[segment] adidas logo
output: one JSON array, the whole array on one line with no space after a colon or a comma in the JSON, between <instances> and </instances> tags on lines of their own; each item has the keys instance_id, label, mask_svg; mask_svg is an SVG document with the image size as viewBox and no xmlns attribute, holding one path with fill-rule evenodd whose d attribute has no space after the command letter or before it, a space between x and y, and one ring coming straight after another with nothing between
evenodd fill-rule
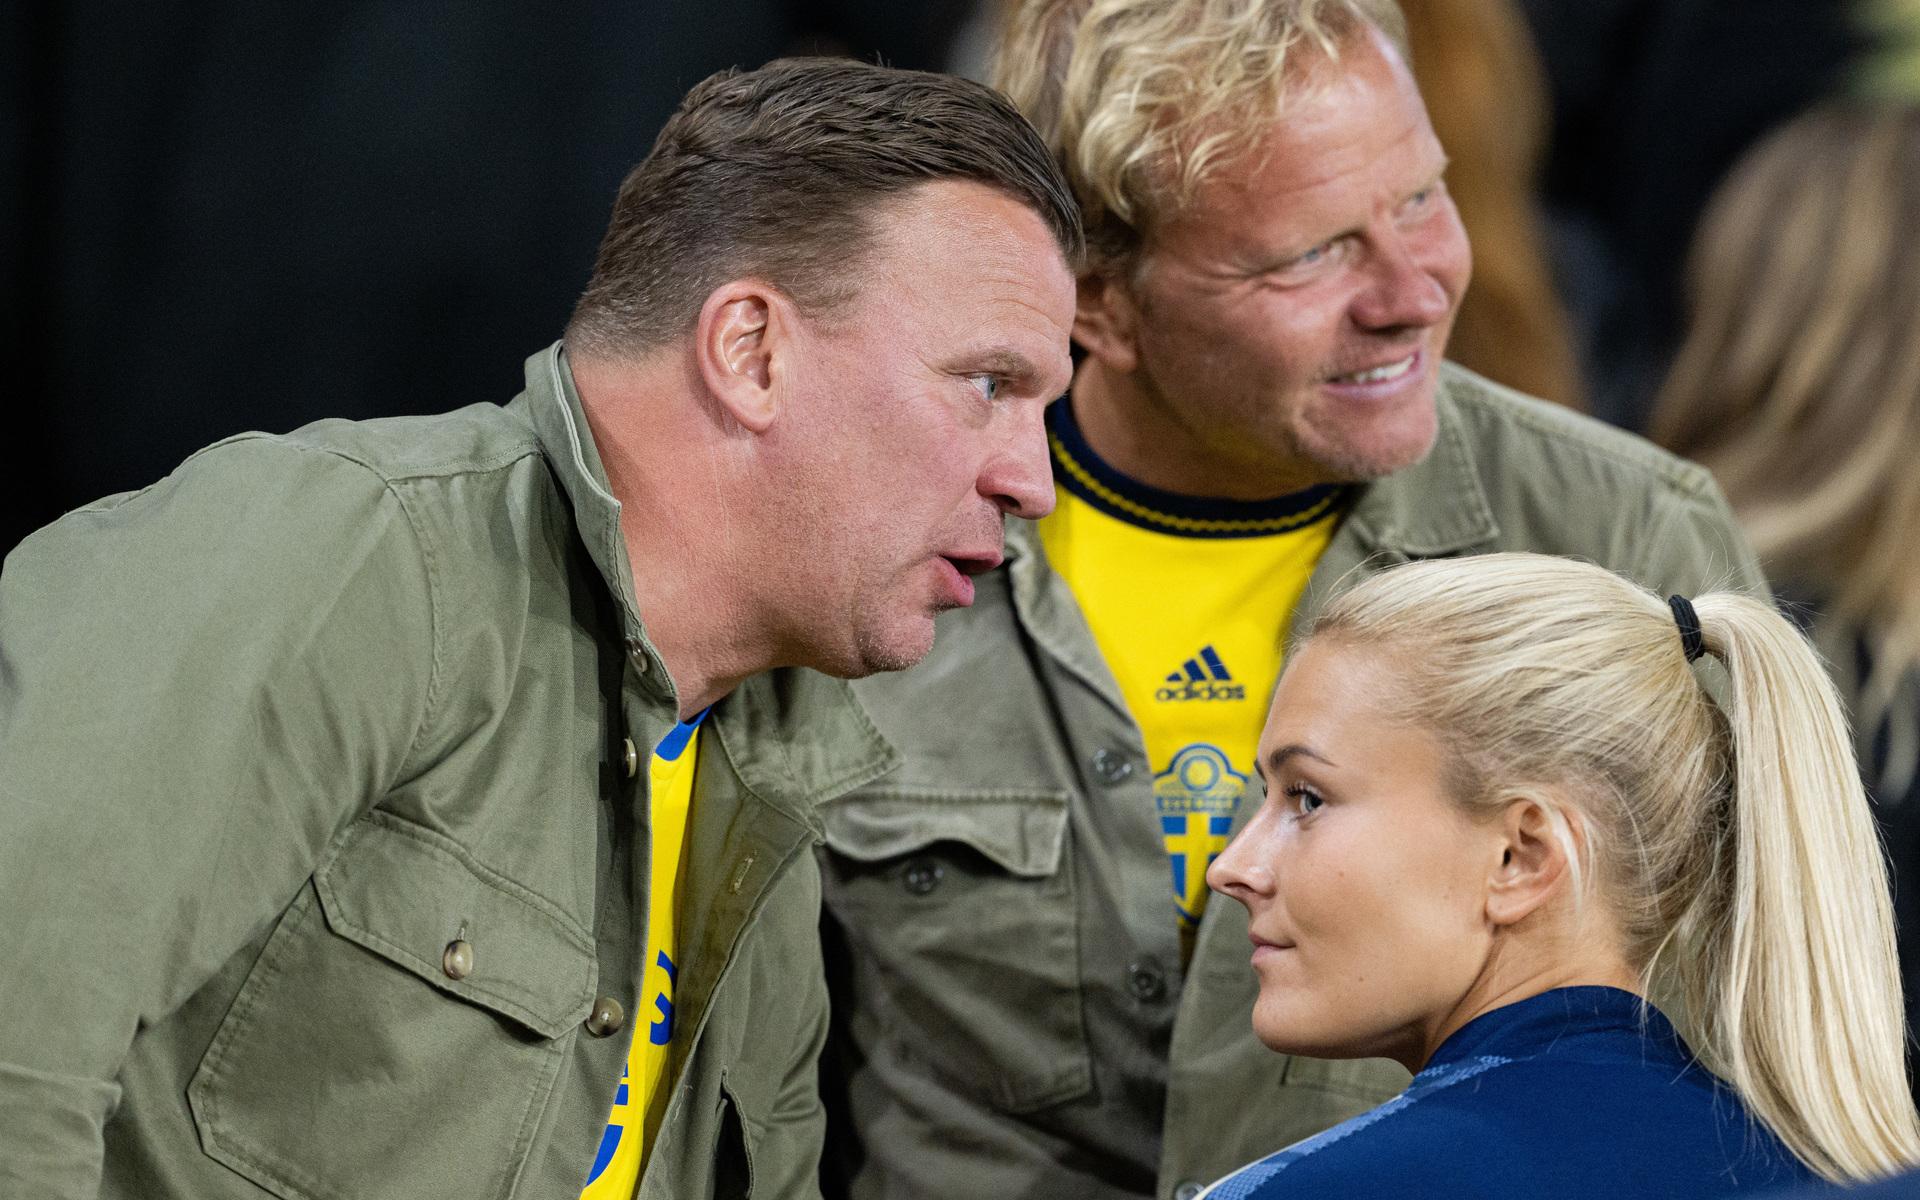
<instances>
[{"instance_id":1,"label":"adidas logo","mask_svg":"<svg viewBox=\"0 0 1920 1200\"><path fill-rule=\"evenodd\" d=\"M1234 682L1230 672L1211 645L1207 645L1180 667L1166 676L1166 685L1156 690L1155 699L1162 702L1191 701L1236 701L1246 699L1244 685Z\"/></svg>"}]
</instances>

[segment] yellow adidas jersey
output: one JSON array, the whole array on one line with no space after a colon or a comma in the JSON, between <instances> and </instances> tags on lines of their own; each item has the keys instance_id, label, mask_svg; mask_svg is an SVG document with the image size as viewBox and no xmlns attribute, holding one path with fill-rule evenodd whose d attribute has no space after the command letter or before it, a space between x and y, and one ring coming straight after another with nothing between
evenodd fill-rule
<instances>
[{"instance_id":1,"label":"yellow adidas jersey","mask_svg":"<svg viewBox=\"0 0 1920 1200\"><path fill-rule=\"evenodd\" d=\"M1074 424L1068 400L1050 407L1047 420L1059 501L1038 529L1049 563L1069 583L1143 737L1154 776L1155 813L1169 858L1173 902L1185 949L1207 903L1206 868L1225 845L1234 814L1252 781L1258 740L1280 669L1291 615L1343 512L1347 489L1326 486L1269 501L1247 502L1189 497L1153 489L1118 472L1095 455Z\"/></svg>"},{"instance_id":2,"label":"yellow adidas jersey","mask_svg":"<svg viewBox=\"0 0 1920 1200\"><path fill-rule=\"evenodd\" d=\"M684 873L685 836L692 800L699 723L705 713L675 727L656 748L650 760L650 802L652 841L643 1009L635 1019L645 1024L635 1029L626 1067L582 1200L631 1200L672 1091L665 1076L674 1029L673 988L677 972L676 926L678 885Z\"/></svg>"}]
</instances>

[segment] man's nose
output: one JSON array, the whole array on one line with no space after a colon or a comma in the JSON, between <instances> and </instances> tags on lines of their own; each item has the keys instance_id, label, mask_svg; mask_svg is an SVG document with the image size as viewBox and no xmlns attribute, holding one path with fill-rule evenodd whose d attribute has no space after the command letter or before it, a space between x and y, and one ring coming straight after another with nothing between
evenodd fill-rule
<instances>
[{"instance_id":1,"label":"man's nose","mask_svg":"<svg viewBox=\"0 0 1920 1200\"><path fill-rule=\"evenodd\" d=\"M1030 418L1011 434L1005 446L983 466L978 491L1006 514L1035 521L1051 512L1055 502L1050 456L1045 428L1043 406L1036 406Z\"/></svg>"},{"instance_id":2,"label":"man's nose","mask_svg":"<svg viewBox=\"0 0 1920 1200\"><path fill-rule=\"evenodd\" d=\"M1415 254L1403 238L1397 235L1381 240L1371 258L1368 282L1356 298L1352 310L1355 321L1363 328L1377 332L1426 329L1444 321L1453 309L1453 299L1441 281Z\"/></svg>"}]
</instances>

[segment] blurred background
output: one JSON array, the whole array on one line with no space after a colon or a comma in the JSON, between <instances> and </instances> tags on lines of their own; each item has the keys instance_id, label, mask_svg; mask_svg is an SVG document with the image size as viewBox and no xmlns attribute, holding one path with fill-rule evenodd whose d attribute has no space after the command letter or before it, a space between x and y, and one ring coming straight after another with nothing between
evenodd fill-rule
<instances>
[{"instance_id":1,"label":"blurred background","mask_svg":"<svg viewBox=\"0 0 1920 1200\"><path fill-rule=\"evenodd\" d=\"M588 271L616 187L686 88L713 70L797 52L845 53L907 67L981 72L1000 0L689 0L538 6L491 1L387 0L299 10L215 0L152 6L84 0L14 0L0 34L1 309L8 346L8 415L0 445L0 552L69 507L154 480L199 446L243 429L286 430L319 417L435 411L515 394L521 358L555 338ZM1639 428L1678 334L1678 269L1705 196L1742 150L1773 125L1841 87L1875 37L1869 18L1838 0L1409 0L1418 68L1449 152L1478 255L1475 293L1456 340L1455 355L1504 381Z\"/></svg>"}]
</instances>

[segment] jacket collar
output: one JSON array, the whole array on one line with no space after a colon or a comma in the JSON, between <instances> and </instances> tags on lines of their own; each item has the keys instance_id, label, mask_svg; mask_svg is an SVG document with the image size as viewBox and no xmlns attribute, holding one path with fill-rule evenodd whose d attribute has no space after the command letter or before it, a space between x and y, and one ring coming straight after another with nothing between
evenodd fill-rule
<instances>
[{"instance_id":1,"label":"jacket collar","mask_svg":"<svg viewBox=\"0 0 1920 1200\"><path fill-rule=\"evenodd\" d=\"M620 529L621 503L613 494L560 343L556 343L526 360L526 385L522 397L542 451L570 505L578 535L618 606L623 635L636 653L646 655L646 675L664 679L665 670L644 631L634 593L632 567Z\"/></svg>"},{"instance_id":2,"label":"jacket collar","mask_svg":"<svg viewBox=\"0 0 1920 1200\"><path fill-rule=\"evenodd\" d=\"M870 723L845 682L795 668L752 677L721 702L711 719L731 764L748 790L814 826L814 805L893 769L899 756ZM542 451L571 507L579 537L615 601L629 655L640 665L645 688L674 712L678 699L665 667L645 631L634 592L632 566L620 528L621 502L613 495L561 345L557 343L527 359L524 402Z\"/></svg>"},{"instance_id":3,"label":"jacket collar","mask_svg":"<svg viewBox=\"0 0 1920 1200\"><path fill-rule=\"evenodd\" d=\"M745 681L723 702L717 717L720 744L743 787L773 807L787 813L818 836L824 823L819 806L896 769L902 761L898 752L874 726L846 681L795 667L766 673Z\"/></svg>"}]
</instances>

